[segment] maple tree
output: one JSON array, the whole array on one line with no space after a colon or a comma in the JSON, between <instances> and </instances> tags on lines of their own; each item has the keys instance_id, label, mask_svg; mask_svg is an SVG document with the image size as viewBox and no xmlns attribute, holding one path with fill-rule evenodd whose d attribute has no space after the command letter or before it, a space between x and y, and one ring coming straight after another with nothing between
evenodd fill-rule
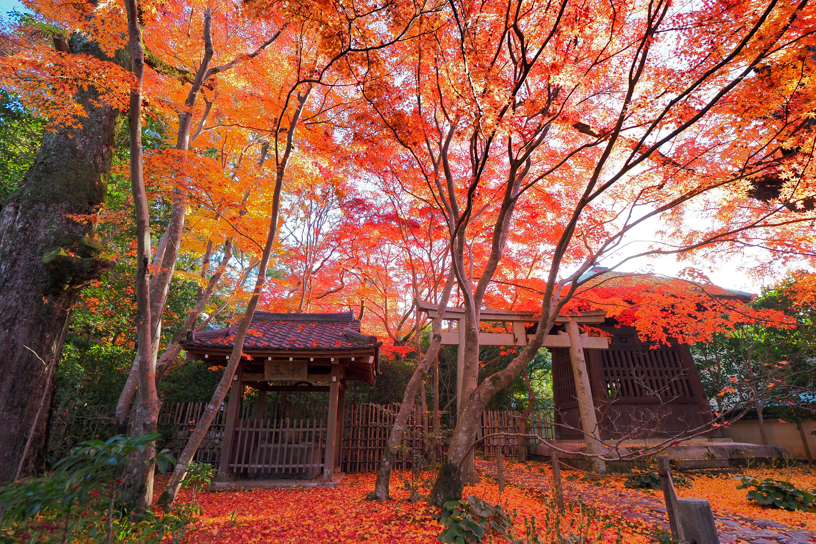
<instances>
[{"instance_id":1,"label":"maple tree","mask_svg":"<svg viewBox=\"0 0 816 544\"><path fill-rule=\"evenodd\" d=\"M492 2L475 5L451 1L437 32L406 45L382 71L366 73L360 85L382 127L391 136L389 160L401 164L413 194L434 203L447 222L454 271L465 306L465 375L456 428L431 498L437 505L461 495L462 473L486 402L525 368L562 311L582 308L570 303L583 282L578 279L601 257L613 255L628 243L628 234L655 217L665 225L656 243L618 261L619 265L639 256L693 252L702 255L740 251L746 244L785 249L788 258L805 253L812 214L796 204L812 196L811 133L800 128L808 122L813 96L801 75L792 78L793 66L809 76L814 58L803 49L813 39L811 11L805 2L786 6L773 1L674 7L669 2L571 3ZM504 369L478 383L479 315L492 290L515 224L534 218L535 242L546 248L536 283L541 314L535 339ZM785 192L766 204L751 198L754 180L769 168L779 168L783 148L806 150L795 164L785 164ZM709 32L713 24L740 30L714 40ZM752 75L770 64L781 77L773 81ZM601 445L589 428L588 452L598 455ZM651 332L659 332L665 319L656 320ZM666 318L661 308L651 307L656 318ZM728 323L706 322L714 331ZM399 84L384 73L399 73Z\"/></svg>"},{"instance_id":2,"label":"maple tree","mask_svg":"<svg viewBox=\"0 0 816 544\"><path fill-rule=\"evenodd\" d=\"M498 0L480 3L298 1L294 2L128 2L100 5L31 0L35 20L20 26L18 43L0 59L1 84L37 115L52 122L38 160L2 213L25 209L25 188L43 185L41 172L57 164L94 165L82 179L93 190L90 201L66 208L68 183L52 184L51 209L36 215L93 242L93 256L63 245L71 261L95 265L91 274L74 277L60 295L58 317L34 327L48 342L14 341L23 379L32 377L31 403L19 419L10 459L16 464L28 436L42 436L65 325L80 288L109 267L95 238L99 223L116 223L133 239L116 255L128 264L133 299L112 301L114 314L136 315L128 343L136 353L115 413L120 428L141 435L155 428L159 409L157 383L179 357L185 334L242 312L231 360L167 490L172 503L195 449L226 394L255 308L303 312L362 307L369 329L387 338L386 353L406 357L427 330L430 344L409 381L376 487L380 498L388 497L390 466L418 391L424 403L424 377L438 357L443 316L430 323L414 316L413 299L465 306L465 372L453 439L432 496L436 503L459 496L481 413L495 394L525 372L559 313L598 309L654 340L706 341L737 326L779 320L781 315L716 296L693 266L712 258L741 258L746 247L763 246L779 256L757 272L769 274L809 253L814 215L813 151L813 13L805 1L788 4L764 0L675 5L667 1L557 2ZM540 310L535 339L497 372L481 367L478 335L483 307ZM650 277L592 278L597 260L612 259L618 267L645 255L682 254L692 262L685 281L656 281ZM116 170L133 184L133 198L118 210L101 208L116 124L127 110L130 171ZM27 249L25 262L4 258L5 244L27 245L20 230L0 238L0 261L17 275L0 299L12 301L42 265L38 260L54 240ZM173 280L195 283L195 299L181 316L171 316L168 303ZM657 222L662 224L651 247L629 242ZM29 289L30 312L42 306L43 285ZM150 503L150 471L140 475L142 505ZM98 136L94 153L86 156L74 143ZM585 428L596 461L601 462L598 438ZM102 307L95 294L83 299L83 311ZM51 226L28 224L18 228L45 233ZM801 300L814 290L802 281ZM145 136L161 143L142 149ZM32 324L31 313L16 320ZM163 331L171 317L177 328Z\"/></svg>"}]
</instances>

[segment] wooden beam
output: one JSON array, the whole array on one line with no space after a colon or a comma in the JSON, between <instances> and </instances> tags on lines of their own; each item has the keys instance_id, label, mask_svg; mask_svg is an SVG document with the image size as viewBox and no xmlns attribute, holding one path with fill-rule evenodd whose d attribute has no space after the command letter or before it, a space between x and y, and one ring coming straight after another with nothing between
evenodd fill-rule
<instances>
[{"instance_id":1,"label":"wooden beam","mask_svg":"<svg viewBox=\"0 0 816 544\"><path fill-rule=\"evenodd\" d=\"M268 386L267 390L271 391L292 392L330 392L330 386L299 386L293 385L291 386Z\"/></svg>"},{"instance_id":2,"label":"wooden beam","mask_svg":"<svg viewBox=\"0 0 816 544\"><path fill-rule=\"evenodd\" d=\"M480 346L504 346L508 347L525 345L533 339L534 335L526 335L526 340L523 344L516 343L517 337L515 334L500 333L479 333L479 342ZM608 349L608 340L603 337L591 337L581 334L581 347L584 349ZM570 343L569 338L562 335L547 335L544 340L542 347L553 348L570 348ZM458 332L442 332L442 345L459 345L460 340Z\"/></svg>"},{"instance_id":3,"label":"wooden beam","mask_svg":"<svg viewBox=\"0 0 816 544\"><path fill-rule=\"evenodd\" d=\"M358 349L346 351L342 350L312 350L308 351L256 349L249 348L244 351L257 360L261 358L265 360L269 357L275 359L288 360L289 356L294 360L307 360L313 359L317 361L325 360L328 365L331 357L348 359L353 357L363 361L374 353L374 349ZM207 356L208 360L217 359L225 359L231 352L231 348L182 345L185 352L185 358L194 359L203 359Z\"/></svg>"},{"instance_id":4,"label":"wooden beam","mask_svg":"<svg viewBox=\"0 0 816 544\"><path fill-rule=\"evenodd\" d=\"M480 321L510 321L533 322L537 321L540 312L484 309L480 313ZM591 323L603 323L606 317L605 310L594 310L586 312L572 312L559 315L556 319L556 323L564 323L571 321L584 324ZM416 300L419 310L426 313L430 318L437 317L437 306L429 302ZM444 314L444 319L457 320L464 318L464 308L458 307L447 307Z\"/></svg>"},{"instance_id":5,"label":"wooden beam","mask_svg":"<svg viewBox=\"0 0 816 544\"><path fill-rule=\"evenodd\" d=\"M526 327L524 323L525 322L517 321L512 322L513 327L514 345L523 345L528 343L528 336L526 332Z\"/></svg>"},{"instance_id":6,"label":"wooden beam","mask_svg":"<svg viewBox=\"0 0 816 544\"><path fill-rule=\"evenodd\" d=\"M255 408L255 419L264 419L266 412L266 390L259 390L257 393Z\"/></svg>"},{"instance_id":7,"label":"wooden beam","mask_svg":"<svg viewBox=\"0 0 816 544\"><path fill-rule=\"evenodd\" d=\"M485 310L480 313L482 321L507 321L512 320L535 321L536 312L528 311L524 312L504 310ZM422 301L417 299L416 302L420 311L425 313L432 318L437 316L437 305L426 301ZM457 320L464 316L464 308L458 307L449 307L445 309L444 319Z\"/></svg>"},{"instance_id":8,"label":"wooden beam","mask_svg":"<svg viewBox=\"0 0 816 544\"><path fill-rule=\"evenodd\" d=\"M339 469L341 468L342 456L343 429L345 416L345 398L346 388L345 379L342 379L340 383L339 390L338 405L337 422L336 441L335 448L336 452L335 457L335 468Z\"/></svg>"},{"instance_id":9,"label":"wooden beam","mask_svg":"<svg viewBox=\"0 0 816 544\"><path fill-rule=\"evenodd\" d=\"M331 374L307 374L306 379L302 380L267 380L265 374L261 373L245 373L243 380L246 382L263 382L265 383L270 381L281 382L304 382L302 381L313 383L327 383L331 381Z\"/></svg>"}]
</instances>

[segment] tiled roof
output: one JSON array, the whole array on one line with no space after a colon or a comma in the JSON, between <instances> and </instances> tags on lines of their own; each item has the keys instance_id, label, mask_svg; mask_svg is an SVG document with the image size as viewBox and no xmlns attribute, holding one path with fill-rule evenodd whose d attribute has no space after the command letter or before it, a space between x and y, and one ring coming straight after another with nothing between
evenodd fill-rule
<instances>
[{"instance_id":1,"label":"tiled roof","mask_svg":"<svg viewBox=\"0 0 816 544\"><path fill-rule=\"evenodd\" d=\"M579 281L587 280L597 273L598 275L593 282L603 282L603 286L613 286L617 284L625 284L625 282L635 282L643 284L648 283L657 284L661 282L674 281L683 281L673 277L656 274L648 274L612 271L607 268L596 265L579 277ZM748 303L754 296L752 293L731 289L724 288L711 283L703 285L698 285L709 295L715 297L729 299L736 299Z\"/></svg>"},{"instance_id":2,"label":"tiled roof","mask_svg":"<svg viewBox=\"0 0 816 544\"><path fill-rule=\"evenodd\" d=\"M245 339L244 350L260 350L305 351L322 350L333 351L356 350L375 347L377 343L377 337L365 335L360 332L360 321L353 318L352 312L327 314L309 313L301 314L256 312ZM237 325L218 330L195 332L183 345L188 348L205 347L214 347L229 348L233 346Z\"/></svg>"}]
</instances>

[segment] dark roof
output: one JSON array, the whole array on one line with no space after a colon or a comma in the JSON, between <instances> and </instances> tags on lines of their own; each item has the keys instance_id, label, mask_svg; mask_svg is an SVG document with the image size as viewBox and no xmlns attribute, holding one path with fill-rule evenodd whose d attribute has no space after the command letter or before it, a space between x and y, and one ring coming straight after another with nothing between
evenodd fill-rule
<instances>
[{"instance_id":1,"label":"dark roof","mask_svg":"<svg viewBox=\"0 0 816 544\"><path fill-rule=\"evenodd\" d=\"M377 337L360 333L360 321L355 319L352 312L338 313L280 313L256 312L245 337L244 346L245 351L268 351L272 350L291 351L351 351L378 347ZM187 348L211 347L216 348L232 348L238 325L234 325L227 328L217 330L196 332L182 344Z\"/></svg>"},{"instance_id":2,"label":"dark roof","mask_svg":"<svg viewBox=\"0 0 816 544\"><path fill-rule=\"evenodd\" d=\"M677 278L656 274L649 274L611 271L606 267L595 265L579 277L578 281L584 281L597 274L596 281L603 281L605 285L614 285L610 281L628 281L635 278L645 283L649 282L656 283L667 281L677 280ZM731 299L735 299L745 303L750 302L754 295L746 292L737 290L724 288L713 284L707 284L705 285L699 285L708 295L718 298Z\"/></svg>"}]
</instances>

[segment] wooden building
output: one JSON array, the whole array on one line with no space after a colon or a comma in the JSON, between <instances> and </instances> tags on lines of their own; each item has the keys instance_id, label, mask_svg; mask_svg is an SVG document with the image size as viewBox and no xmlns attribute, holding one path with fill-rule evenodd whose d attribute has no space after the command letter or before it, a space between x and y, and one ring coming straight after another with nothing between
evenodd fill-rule
<instances>
[{"instance_id":1,"label":"wooden building","mask_svg":"<svg viewBox=\"0 0 816 544\"><path fill-rule=\"evenodd\" d=\"M617 438L647 439L681 435L694 430L696 435L713 420L712 412L687 344L672 343L658 346L641 342L634 327L618 327L614 320L605 317L605 311L595 311L558 315L556 325L544 338L543 346L551 351L553 364L554 424L556 440L583 440L591 427L595 439L602 440ZM482 346L524 346L531 340L537 328L534 322L540 317L533 312L497 310L481 310L481 321L490 323L494 326L504 323L514 334L478 333ZM589 424L583 425L580 418L581 396L575 386L576 367L583 369L584 359L589 382L584 384L596 417L592 420L592 409L587 413ZM461 363L465 339L462 327L454 331L442 333L442 344L459 346L458 359ZM586 325L604 331L608 337L577 335L577 324ZM445 319L458 322L465 316L462 308L446 308ZM430 302L418 301L419 309L433 318L438 310ZM575 327L577 345L570 339L569 326ZM708 429L703 436L719 436L719 430ZM570 354L570 346L577 348L575 355ZM580 369L578 374L587 379ZM462 385L457 384L457 393Z\"/></svg>"},{"instance_id":2,"label":"wooden building","mask_svg":"<svg viewBox=\"0 0 816 544\"><path fill-rule=\"evenodd\" d=\"M320 477L330 482L340 465L343 429L346 381L353 380L374 384L377 373L380 342L375 337L360 333L360 322L350 313L318 314L256 313L245 339L242 359L235 374L226 409L225 427L217 480L301 478L310 480ZM265 396L268 391L284 391L290 394L313 392L329 393L325 416L295 420L279 417L266 417ZM233 347L236 325L225 329L192 333L183 344L187 358L207 361L210 365L225 365ZM258 390L256 409L250 416L241 406L246 387Z\"/></svg>"},{"instance_id":3,"label":"wooden building","mask_svg":"<svg viewBox=\"0 0 816 544\"><path fill-rule=\"evenodd\" d=\"M585 349L587 368L601 439L631 438L636 439L676 436L694 430L700 430L712 421L712 412L688 346L674 342L658 346L640 341L634 327L616 327L611 319L602 324L592 326L610 335L609 347L603 350ZM583 440L569 349L549 348L552 353L555 437L562 440ZM717 430L709 430L704 436L712 436Z\"/></svg>"}]
</instances>

